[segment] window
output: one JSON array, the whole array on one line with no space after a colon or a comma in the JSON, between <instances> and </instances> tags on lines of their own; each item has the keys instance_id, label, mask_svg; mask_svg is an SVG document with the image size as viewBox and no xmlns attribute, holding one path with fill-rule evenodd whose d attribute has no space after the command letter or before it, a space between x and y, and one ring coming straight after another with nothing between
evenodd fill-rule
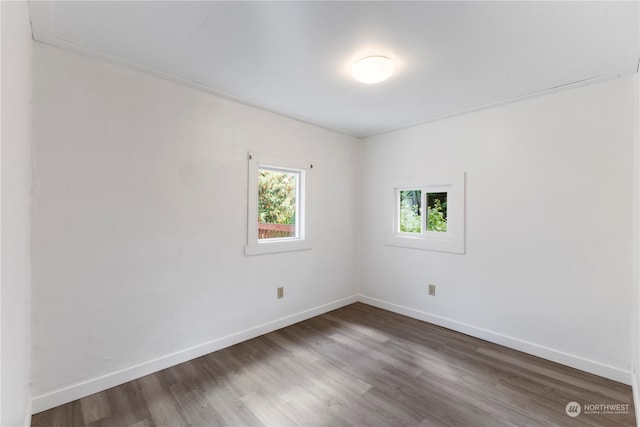
<instances>
[{"instance_id":1,"label":"window","mask_svg":"<svg viewBox=\"0 0 640 427\"><path fill-rule=\"evenodd\" d=\"M422 213L421 206L423 205L422 200L422 190L401 190L398 192L400 197L398 206L399 210L399 232L406 233L421 233L423 228L422 221Z\"/></svg>"},{"instance_id":2,"label":"window","mask_svg":"<svg viewBox=\"0 0 640 427\"><path fill-rule=\"evenodd\" d=\"M301 162L288 159L280 159L250 152L249 157L248 226L247 246L245 248L245 255L252 255L310 249L308 221L308 213L306 209L306 189L311 165Z\"/></svg>"},{"instance_id":3,"label":"window","mask_svg":"<svg viewBox=\"0 0 640 427\"><path fill-rule=\"evenodd\" d=\"M396 207L399 209L398 216L398 233L409 233L422 234L424 230L425 234L433 233L447 233L447 215L448 195L447 191L431 192L424 191L421 189L403 189L398 191L399 201ZM422 206L426 206L426 211L423 211Z\"/></svg>"},{"instance_id":4,"label":"window","mask_svg":"<svg viewBox=\"0 0 640 427\"><path fill-rule=\"evenodd\" d=\"M264 167L259 167L258 172L258 239L285 239L298 238L300 234L296 219L299 209L298 203L299 197L300 171Z\"/></svg>"},{"instance_id":5,"label":"window","mask_svg":"<svg viewBox=\"0 0 640 427\"><path fill-rule=\"evenodd\" d=\"M427 232L443 233L447 233L447 204L448 192L430 192L426 194L427 218Z\"/></svg>"},{"instance_id":6,"label":"window","mask_svg":"<svg viewBox=\"0 0 640 427\"><path fill-rule=\"evenodd\" d=\"M392 226L389 230L386 241L387 245L427 250L460 253L464 253L464 193L465 177L464 173L454 173L410 178L400 178L389 181L389 191L393 196L393 203L390 210Z\"/></svg>"}]
</instances>

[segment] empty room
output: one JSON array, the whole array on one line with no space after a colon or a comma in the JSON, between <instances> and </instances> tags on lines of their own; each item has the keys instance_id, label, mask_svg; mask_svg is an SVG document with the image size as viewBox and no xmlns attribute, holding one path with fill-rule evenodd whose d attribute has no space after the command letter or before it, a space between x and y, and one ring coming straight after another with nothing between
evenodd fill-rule
<instances>
[{"instance_id":1,"label":"empty room","mask_svg":"<svg viewBox=\"0 0 640 427\"><path fill-rule=\"evenodd\" d=\"M505 2L414 1L2 1L1 14L0 417L1 427L100 426L638 426L640 399L640 89L640 3L635 1Z\"/></svg>"}]
</instances>

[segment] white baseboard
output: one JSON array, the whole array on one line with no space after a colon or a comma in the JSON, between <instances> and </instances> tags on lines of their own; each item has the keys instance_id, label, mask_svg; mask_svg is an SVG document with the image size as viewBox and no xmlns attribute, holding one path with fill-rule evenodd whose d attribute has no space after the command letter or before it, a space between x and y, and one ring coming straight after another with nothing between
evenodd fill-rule
<instances>
[{"instance_id":1,"label":"white baseboard","mask_svg":"<svg viewBox=\"0 0 640 427\"><path fill-rule=\"evenodd\" d=\"M443 317L396 304L361 295L358 300L363 303L440 326L478 338L555 362L629 385L631 385L633 376L631 372L573 355L508 336ZM636 408L640 408L638 404L636 399Z\"/></svg>"},{"instance_id":2,"label":"white baseboard","mask_svg":"<svg viewBox=\"0 0 640 427\"><path fill-rule=\"evenodd\" d=\"M632 377L632 381L633 401L635 410L636 420L636 425L640 427L640 392L638 380L638 373L635 373Z\"/></svg>"},{"instance_id":3,"label":"white baseboard","mask_svg":"<svg viewBox=\"0 0 640 427\"><path fill-rule=\"evenodd\" d=\"M532 343L436 315L377 299L361 295L354 295L297 313L193 347L130 367L68 386L33 398L28 405L28 414L40 412L107 389L236 344L336 309L356 302L360 302L440 326L478 338L514 349L632 386L636 416L640 427L640 391L636 376L630 372ZM25 417L25 422L30 418Z\"/></svg>"},{"instance_id":4,"label":"white baseboard","mask_svg":"<svg viewBox=\"0 0 640 427\"><path fill-rule=\"evenodd\" d=\"M33 411L32 409L33 401L31 398L27 400L27 402L24 420L24 427L30 427L31 425L31 419Z\"/></svg>"},{"instance_id":5,"label":"white baseboard","mask_svg":"<svg viewBox=\"0 0 640 427\"><path fill-rule=\"evenodd\" d=\"M287 316L196 346L127 368L81 382L32 398L32 409L29 413L37 413L81 398L170 367L259 336L353 303L358 301L358 297L355 295Z\"/></svg>"}]
</instances>

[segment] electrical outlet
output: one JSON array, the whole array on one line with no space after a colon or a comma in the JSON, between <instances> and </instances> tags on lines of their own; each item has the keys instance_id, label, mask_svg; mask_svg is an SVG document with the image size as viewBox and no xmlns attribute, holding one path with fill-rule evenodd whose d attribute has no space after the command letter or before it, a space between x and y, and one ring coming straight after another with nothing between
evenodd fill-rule
<instances>
[{"instance_id":1,"label":"electrical outlet","mask_svg":"<svg viewBox=\"0 0 640 427\"><path fill-rule=\"evenodd\" d=\"M280 299L284 297L284 288L282 287L278 287L277 290L277 298Z\"/></svg>"},{"instance_id":2,"label":"electrical outlet","mask_svg":"<svg viewBox=\"0 0 640 427\"><path fill-rule=\"evenodd\" d=\"M436 285L434 284L429 284L428 287L428 294L431 296L435 296L436 294Z\"/></svg>"}]
</instances>

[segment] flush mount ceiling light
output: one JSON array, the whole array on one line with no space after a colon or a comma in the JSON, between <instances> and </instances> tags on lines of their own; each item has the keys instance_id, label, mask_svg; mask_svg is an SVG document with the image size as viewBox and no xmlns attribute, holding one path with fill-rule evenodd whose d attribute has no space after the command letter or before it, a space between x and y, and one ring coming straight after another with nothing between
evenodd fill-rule
<instances>
[{"instance_id":1,"label":"flush mount ceiling light","mask_svg":"<svg viewBox=\"0 0 640 427\"><path fill-rule=\"evenodd\" d=\"M395 67L394 63L389 58L381 56L370 56L359 60L352 66L352 74L355 79L363 83L370 84L377 83L386 80L393 74Z\"/></svg>"}]
</instances>

